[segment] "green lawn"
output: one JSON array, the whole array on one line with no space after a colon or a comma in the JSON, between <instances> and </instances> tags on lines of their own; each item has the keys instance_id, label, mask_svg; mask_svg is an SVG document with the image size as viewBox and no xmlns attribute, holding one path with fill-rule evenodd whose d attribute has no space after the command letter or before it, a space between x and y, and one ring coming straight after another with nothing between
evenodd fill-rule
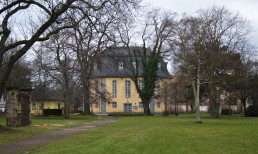
<instances>
[{"instance_id":1,"label":"green lawn","mask_svg":"<svg viewBox=\"0 0 258 154\"><path fill-rule=\"evenodd\" d=\"M165 117L155 116L153 117L121 117L119 121L111 123L74 135L70 136L54 141L49 144L36 149L32 149L32 153L95 153L113 153L128 153L132 154L139 153L158 153L162 154L167 153L212 153L216 154L227 153L258 153L258 118L227 117L219 119L202 118L203 124L194 124L194 118L181 117Z\"/></svg>"},{"instance_id":2,"label":"green lawn","mask_svg":"<svg viewBox=\"0 0 258 154\"><path fill-rule=\"evenodd\" d=\"M32 117L32 124L29 126L23 127L12 127L13 131L10 132L0 133L0 145L2 145L18 141L24 139L32 137L37 135L41 135L49 132L52 131L58 130L71 127L76 126L98 120L98 117L96 116L75 115L70 115L70 119L67 120L62 117L52 116L54 117ZM1 125L5 125L5 117L0 117L0 123Z\"/></svg>"}]
</instances>

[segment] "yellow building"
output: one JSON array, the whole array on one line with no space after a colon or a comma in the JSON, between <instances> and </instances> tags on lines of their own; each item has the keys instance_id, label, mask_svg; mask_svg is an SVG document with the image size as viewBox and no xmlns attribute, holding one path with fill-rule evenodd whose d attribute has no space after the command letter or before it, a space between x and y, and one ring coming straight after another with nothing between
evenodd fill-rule
<instances>
[{"instance_id":1,"label":"yellow building","mask_svg":"<svg viewBox=\"0 0 258 154\"><path fill-rule=\"evenodd\" d=\"M63 109L64 107L64 102L60 101L33 101L31 104L31 114L34 115L41 115L43 114L43 110L46 109Z\"/></svg>"},{"instance_id":2,"label":"yellow building","mask_svg":"<svg viewBox=\"0 0 258 154\"><path fill-rule=\"evenodd\" d=\"M115 49L109 49L111 53L111 57L110 55L101 56L93 65L93 84L92 89L94 94L95 94L94 98L96 98L94 102L92 102L92 111L95 113L106 113L119 112L140 113L144 112L142 103L133 81L129 78L130 74L130 70L129 65L133 64L134 69L137 69L142 73L142 69L140 64L138 64L138 69L135 64L137 59L139 60L139 57L134 58L133 62L129 64L128 49L120 47ZM172 77L168 72L167 68L167 64L161 58L159 61L157 74L158 78L156 92L156 96L161 96L164 90L165 85L170 84ZM161 113L165 110L164 105L164 100L160 97L156 97L158 98L152 100L150 104L150 109L152 113ZM142 86L142 80L139 80L139 85ZM99 96L103 95L104 97Z\"/></svg>"}]
</instances>

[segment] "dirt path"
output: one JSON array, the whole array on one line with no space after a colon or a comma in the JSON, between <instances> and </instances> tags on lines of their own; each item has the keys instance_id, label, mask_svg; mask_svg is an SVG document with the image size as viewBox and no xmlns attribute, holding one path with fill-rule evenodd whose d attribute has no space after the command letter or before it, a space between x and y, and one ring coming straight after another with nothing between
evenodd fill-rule
<instances>
[{"instance_id":1,"label":"dirt path","mask_svg":"<svg viewBox=\"0 0 258 154\"><path fill-rule=\"evenodd\" d=\"M29 147L38 146L51 142L51 140L74 134L77 133L90 129L94 127L100 126L105 124L108 123L116 121L118 119L115 117L109 117L109 119L107 120L98 121L87 124L82 125L75 127L57 131L51 132L47 134L24 140L17 142L1 146L0 147L0 153L6 154L9 153L16 153L22 151L22 149L25 149ZM26 153L28 152L23 152Z\"/></svg>"}]
</instances>

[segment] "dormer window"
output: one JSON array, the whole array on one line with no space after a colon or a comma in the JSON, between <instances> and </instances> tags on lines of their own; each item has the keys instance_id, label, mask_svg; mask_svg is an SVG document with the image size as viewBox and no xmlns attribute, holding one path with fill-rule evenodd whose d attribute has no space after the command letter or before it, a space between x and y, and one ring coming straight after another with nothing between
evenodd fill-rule
<instances>
[{"instance_id":1,"label":"dormer window","mask_svg":"<svg viewBox=\"0 0 258 154\"><path fill-rule=\"evenodd\" d=\"M123 66L124 66L123 62L119 62L118 64L118 68L119 70L123 70L124 69Z\"/></svg>"},{"instance_id":2,"label":"dormer window","mask_svg":"<svg viewBox=\"0 0 258 154\"><path fill-rule=\"evenodd\" d=\"M136 62L132 62L134 70L136 70Z\"/></svg>"},{"instance_id":3,"label":"dormer window","mask_svg":"<svg viewBox=\"0 0 258 154\"><path fill-rule=\"evenodd\" d=\"M158 70L161 70L161 63L158 63Z\"/></svg>"},{"instance_id":4,"label":"dormer window","mask_svg":"<svg viewBox=\"0 0 258 154\"><path fill-rule=\"evenodd\" d=\"M94 63L93 66L93 70L97 70L97 63Z\"/></svg>"}]
</instances>

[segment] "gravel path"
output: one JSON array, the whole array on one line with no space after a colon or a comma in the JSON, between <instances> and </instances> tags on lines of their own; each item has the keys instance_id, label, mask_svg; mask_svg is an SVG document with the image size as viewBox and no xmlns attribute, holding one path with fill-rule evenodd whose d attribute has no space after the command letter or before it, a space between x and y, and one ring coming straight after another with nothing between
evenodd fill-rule
<instances>
[{"instance_id":1,"label":"gravel path","mask_svg":"<svg viewBox=\"0 0 258 154\"><path fill-rule=\"evenodd\" d=\"M2 154L13 153L17 153L17 152L32 146L39 146L43 144L47 144L47 143L51 142L51 140L74 134L83 131L99 126L104 125L104 124L116 121L118 119L115 117L109 117L109 119L107 120L98 121L82 125L75 127L70 128L62 130L56 131L43 135L28 139L13 143L1 146L0 147L0 153ZM23 153L27 153L29 152L25 152Z\"/></svg>"}]
</instances>

